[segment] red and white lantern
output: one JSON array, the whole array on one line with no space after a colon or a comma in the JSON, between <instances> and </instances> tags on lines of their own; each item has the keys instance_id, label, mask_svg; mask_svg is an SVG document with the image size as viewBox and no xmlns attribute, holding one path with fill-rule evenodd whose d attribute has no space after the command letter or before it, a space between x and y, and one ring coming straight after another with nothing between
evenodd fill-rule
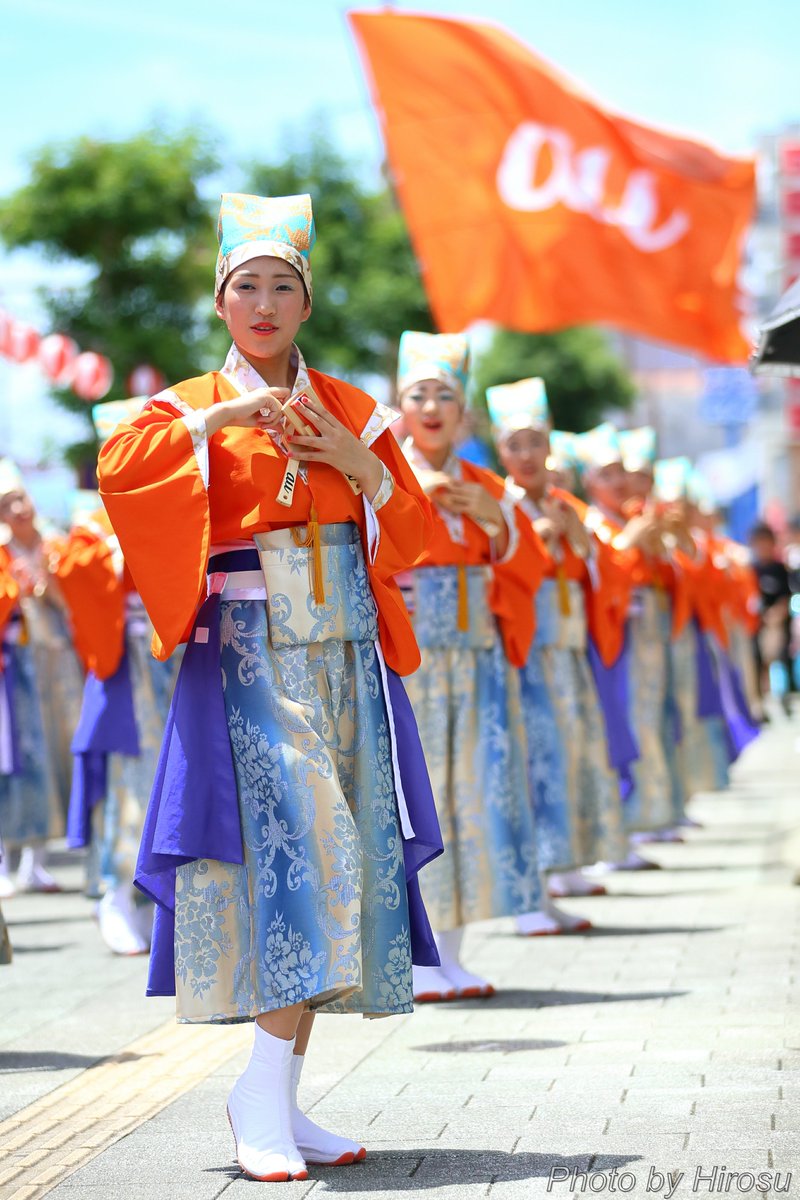
<instances>
[{"instance_id":1,"label":"red and white lantern","mask_svg":"<svg viewBox=\"0 0 800 1200\"><path fill-rule=\"evenodd\" d=\"M129 396L152 396L162 390L167 380L158 369L148 364L141 364L133 369L127 380L127 388Z\"/></svg>"},{"instance_id":2,"label":"red and white lantern","mask_svg":"<svg viewBox=\"0 0 800 1200\"><path fill-rule=\"evenodd\" d=\"M12 320L8 334L8 354L16 363L26 363L36 356L40 342L40 335L33 327L21 322Z\"/></svg>"},{"instance_id":3,"label":"red and white lantern","mask_svg":"<svg viewBox=\"0 0 800 1200\"><path fill-rule=\"evenodd\" d=\"M11 316L0 309L0 355L7 356L10 354L10 339L11 329L13 322Z\"/></svg>"},{"instance_id":4,"label":"red and white lantern","mask_svg":"<svg viewBox=\"0 0 800 1200\"><path fill-rule=\"evenodd\" d=\"M39 362L46 375L59 386L68 386L72 381L74 366L79 354L79 348L73 340L65 335L54 333L43 338L39 346L38 355Z\"/></svg>"},{"instance_id":5,"label":"red and white lantern","mask_svg":"<svg viewBox=\"0 0 800 1200\"><path fill-rule=\"evenodd\" d=\"M105 356L89 351L78 355L73 364L72 389L80 398L88 402L94 402L103 398L109 391L113 381L113 370L110 362Z\"/></svg>"}]
</instances>

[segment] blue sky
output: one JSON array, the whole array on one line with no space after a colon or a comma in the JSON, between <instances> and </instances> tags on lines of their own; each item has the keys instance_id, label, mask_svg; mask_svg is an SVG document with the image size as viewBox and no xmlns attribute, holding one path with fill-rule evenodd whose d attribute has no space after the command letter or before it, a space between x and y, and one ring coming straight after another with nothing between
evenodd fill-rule
<instances>
[{"instance_id":1,"label":"blue sky","mask_svg":"<svg viewBox=\"0 0 800 1200\"><path fill-rule=\"evenodd\" d=\"M0 142L0 196L26 180L26 158L42 144L88 134L113 137L131 134L158 118L176 126L195 120L220 133L225 163L221 185L237 188L241 161L278 154L288 131L298 134L322 111L339 145L369 171L381 160L380 141L342 5L328 0L268 0L246 5L237 0L139 0L127 5L116 0L0 0L0 91L2 119ZM395 10L494 20L565 71L601 101L638 119L691 134L732 153L752 150L758 134L800 118L800 2L793 0L603 0L439 0L435 3L395 3ZM0 385L6 398L0 409L0 440L16 446L42 405L35 369L0 366ZM29 318L37 313L33 288L43 266L24 255L0 261L0 305Z\"/></svg>"}]
</instances>

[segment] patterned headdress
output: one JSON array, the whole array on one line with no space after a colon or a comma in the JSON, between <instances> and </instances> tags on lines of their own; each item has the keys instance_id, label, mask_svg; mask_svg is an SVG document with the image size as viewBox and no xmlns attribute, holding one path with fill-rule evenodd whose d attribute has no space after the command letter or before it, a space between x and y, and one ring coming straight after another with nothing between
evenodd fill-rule
<instances>
[{"instance_id":1,"label":"patterned headdress","mask_svg":"<svg viewBox=\"0 0 800 1200\"><path fill-rule=\"evenodd\" d=\"M577 458L576 437L575 433L553 429L550 433L550 449L546 464L548 469L552 471L561 470L576 470L578 466Z\"/></svg>"},{"instance_id":2,"label":"patterned headdress","mask_svg":"<svg viewBox=\"0 0 800 1200\"><path fill-rule=\"evenodd\" d=\"M218 224L219 253L216 266L215 297L219 296L226 279L233 270L251 259L266 256L283 259L298 271L304 283L310 300L312 296L312 280L310 257L316 238L310 195L306 194L284 197L263 197L226 192L222 195Z\"/></svg>"},{"instance_id":3,"label":"patterned headdress","mask_svg":"<svg viewBox=\"0 0 800 1200\"><path fill-rule=\"evenodd\" d=\"M646 472L653 473L656 456L656 430L649 425L620 432L619 439L622 451L623 466L627 472Z\"/></svg>"},{"instance_id":4,"label":"patterned headdress","mask_svg":"<svg viewBox=\"0 0 800 1200\"><path fill-rule=\"evenodd\" d=\"M16 463L8 457L0 458L0 498L4 497L13 492L27 492L26 486L22 475Z\"/></svg>"},{"instance_id":5,"label":"patterned headdress","mask_svg":"<svg viewBox=\"0 0 800 1200\"><path fill-rule=\"evenodd\" d=\"M469 367L469 344L466 336L459 334L432 334L405 330L401 337L399 348L397 386L400 395L412 385L427 380L434 380L454 388L464 404Z\"/></svg>"},{"instance_id":6,"label":"patterned headdress","mask_svg":"<svg viewBox=\"0 0 800 1200\"><path fill-rule=\"evenodd\" d=\"M496 436L503 437L523 429L550 430L550 415L544 381L539 377L522 380L511 384L499 385L488 388L486 392L487 405Z\"/></svg>"},{"instance_id":7,"label":"patterned headdress","mask_svg":"<svg viewBox=\"0 0 800 1200\"><path fill-rule=\"evenodd\" d=\"M622 453L618 433L614 425L609 422L604 422L588 431L574 436L577 464L581 473L622 462Z\"/></svg>"},{"instance_id":8,"label":"patterned headdress","mask_svg":"<svg viewBox=\"0 0 800 1200\"><path fill-rule=\"evenodd\" d=\"M148 397L140 396L124 400L110 401L92 406L92 418L96 433L101 445L105 444L120 424L130 422L139 416Z\"/></svg>"},{"instance_id":9,"label":"patterned headdress","mask_svg":"<svg viewBox=\"0 0 800 1200\"><path fill-rule=\"evenodd\" d=\"M670 503L686 498L692 469L690 458L683 456L656 461L654 468L654 493L657 499Z\"/></svg>"},{"instance_id":10,"label":"patterned headdress","mask_svg":"<svg viewBox=\"0 0 800 1200\"><path fill-rule=\"evenodd\" d=\"M708 480L697 468L692 467L687 484L687 492L688 498L702 513L712 514L717 510L718 506L715 495Z\"/></svg>"}]
</instances>

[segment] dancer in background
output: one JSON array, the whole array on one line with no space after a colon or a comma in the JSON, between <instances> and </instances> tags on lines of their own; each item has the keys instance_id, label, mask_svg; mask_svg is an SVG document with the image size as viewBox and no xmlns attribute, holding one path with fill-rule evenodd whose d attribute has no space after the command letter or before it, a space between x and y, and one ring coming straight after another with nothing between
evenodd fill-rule
<instances>
[{"instance_id":1,"label":"dancer in background","mask_svg":"<svg viewBox=\"0 0 800 1200\"><path fill-rule=\"evenodd\" d=\"M613 666L621 668L621 678L615 679L614 692L623 691L624 715L621 709L619 719L628 721L635 743L635 757L629 756L625 769L630 776L624 801L623 813L627 833L668 829L674 824L672 781L667 756L674 748L665 744L671 616L661 560L662 545L656 512L639 504L640 511L628 516L626 506L631 497L616 428L607 422L575 438L582 469L582 480L589 502L585 523L614 552L618 565L627 572L632 590L628 611L624 646ZM603 864L614 869L652 869L655 865L632 849L619 864Z\"/></svg>"},{"instance_id":2,"label":"dancer in background","mask_svg":"<svg viewBox=\"0 0 800 1200\"><path fill-rule=\"evenodd\" d=\"M72 642L66 607L53 571L58 552L58 537L45 535L18 469L8 459L0 461L0 520L8 530L4 550L10 570L19 585L19 601L4 630L4 654L13 692L14 717L19 739L19 773L0 777L0 827L7 851L20 850L16 884L11 880L7 856L0 865L0 894L12 895L15 890L56 891L60 888L46 866L48 839L63 835L71 778L70 741L78 716L83 678Z\"/></svg>"},{"instance_id":3,"label":"dancer in background","mask_svg":"<svg viewBox=\"0 0 800 1200\"><path fill-rule=\"evenodd\" d=\"M96 908L101 936L111 951L123 955L146 954L151 944L153 903L133 887L133 879L144 819L155 776L159 750L181 656L178 650L165 663L154 658L150 649L154 630L122 559L118 541L97 496L83 495L84 514L76 517L56 572L69 608L77 646L87 672L82 710L73 742L76 758L67 834L71 847L97 846L104 892ZM133 420L143 408L143 398L96 405L93 414L99 441L103 445L120 422Z\"/></svg>"},{"instance_id":4,"label":"dancer in background","mask_svg":"<svg viewBox=\"0 0 800 1200\"><path fill-rule=\"evenodd\" d=\"M400 677L418 666L418 649L394 576L421 556L431 533L431 509L388 429L396 415L354 387L308 368L293 339L311 314L314 226L309 195L273 198L225 194L220 209L215 302L233 342L222 369L175 385L150 400L139 417L117 429L100 454L100 489L129 570L156 630L155 648L162 661L189 637L171 708L137 870L137 883L157 901L149 994L176 994L180 1022L256 1021L253 1057L227 1099L239 1165L248 1176L263 1180L304 1179L308 1163L348 1164L365 1156L364 1144L317 1127L298 1108L297 1087L316 1011L384 1016L412 1011L412 961L436 963L436 950L419 898L417 871L442 849L418 738Z\"/></svg>"},{"instance_id":5,"label":"dancer in background","mask_svg":"<svg viewBox=\"0 0 800 1200\"><path fill-rule=\"evenodd\" d=\"M505 496L503 482L490 471L457 458L454 451L464 411L468 366L468 342L462 335L433 335L408 331L401 337L398 370L398 397L408 436L402 448L422 487L435 505L434 535L412 570L402 580L422 657L421 665L409 681L409 695L419 724L445 844L445 855L426 872L423 891L436 935L441 966L414 968L414 993L417 1000L437 1001L460 996L489 996L494 989L488 980L464 968L460 955L465 927L472 922L536 910L540 898L535 827L527 790L526 741L517 668L525 664L534 632L533 598L545 563L544 549L525 518Z\"/></svg>"},{"instance_id":6,"label":"dancer in background","mask_svg":"<svg viewBox=\"0 0 800 1200\"><path fill-rule=\"evenodd\" d=\"M523 703L528 734L528 763L540 865L549 874L544 886L554 896L603 894L605 888L581 875L580 868L601 860L616 861L625 853L619 785L609 762L603 719L587 655L587 610L592 612L604 638L613 636L617 595L611 595L598 563L605 549L583 525L583 505L574 495L553 487L548 467L550 451L550 418L544 382L539 378L487 389L487 399L500 460L507 473L506 494L526 517L546 547L545 576L536 593L536 638L521 675ZM519 932L534 935L589 928L590 922L568 915L546 901L544 910L517 918Z\"/></svg>"},{"instance_id":7,"label":"dancer in background","mask_svg":"<svg viewBox=\"0 0 800 1200\"><path fill-rule=\"evenodd\" d=\"M11 776L20 770L19 746L13 711L13 703L5 653L0 651L0 776ZM6 625L18 601L19 587L10 569L10 563L6 554L0 554L0 644L5 645L4 633ZM0 902L0 965L8 965L12 960L12 949L8 929ZM0 872L2 872L2 861L4 854L2 839L2 826L0 826ZM0 874L0 883L8 879L7 875Z\"/></svg>"}]
</instances>

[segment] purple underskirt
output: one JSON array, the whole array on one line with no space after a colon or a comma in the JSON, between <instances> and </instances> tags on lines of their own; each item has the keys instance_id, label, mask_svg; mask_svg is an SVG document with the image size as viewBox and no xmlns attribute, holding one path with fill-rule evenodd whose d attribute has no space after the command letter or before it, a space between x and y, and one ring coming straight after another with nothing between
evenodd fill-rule
<instances>
[{"instance_id":1,"label":"purple underskirt","mask_svg":"<svg viewBox=\"0 0 800 1200\"><path fill-rule=\"evenodd\" d=\"M604 719L607 740L609 764L618 774L621 797L624 803L633 789L632 765L639 757L639 749L629 718L628 685L629 661L629 635L626 629L622 650L611 667L604 664L591 638L588 639L587 651Z\"/></svg>"},{"instance_id":2,"label":"purple underskirt","mask_svg":"<svg viewBox=\"0 0 800 1200\"><path fill-rule=\"evenodd\" d=\"M107 680L99 680L91 671L86 677L79 720L70 748L74 757L73 775L67 819L67 843L70 848L86 847L91 842L92 812L96 804L106 797L108 754L115 753L136 756L140 753L128 654L125 649L118 670Z\"/></svg>"},{"instance_id":3,"label":"purple underskirt","mask_svg":"<svg viewBox=\"0 0 800 1200\"><path fill-rule=\"evenodd\" d=\"M16 666L12 654L4 654L4 668L0 676L0 686L5 694L5 710L8 714L9 724L10 762L5 764L9 769L3 772L7 776L19 775L22 771L22 762L20 750L15 699L16 677Z\"/></svg>"},{"instance_id":4,"label":"purple underskirt","mask_svg":"<svg viewBox=\"0 0 800 1200\"><path fill-rule=\"evenodd\" d=\"M207 642L198 642L191 636L184 655L168 717L153 789L145 820L134 884L156 904L147 996L175 995L174 950L175 879L177 867L204 858L236 864L244 863L235 773L225 709L220 660L220 596L210 595L200 610L195 627L208 629ZM432 792L414 715L400 677L387 666L388 691L395 723L399 771L415 837L402 840L408 897L412 961L418 965L439 965L439 958L419 888L418 873L423 866L444 851Z\"/></svg>"}]
</instances>

